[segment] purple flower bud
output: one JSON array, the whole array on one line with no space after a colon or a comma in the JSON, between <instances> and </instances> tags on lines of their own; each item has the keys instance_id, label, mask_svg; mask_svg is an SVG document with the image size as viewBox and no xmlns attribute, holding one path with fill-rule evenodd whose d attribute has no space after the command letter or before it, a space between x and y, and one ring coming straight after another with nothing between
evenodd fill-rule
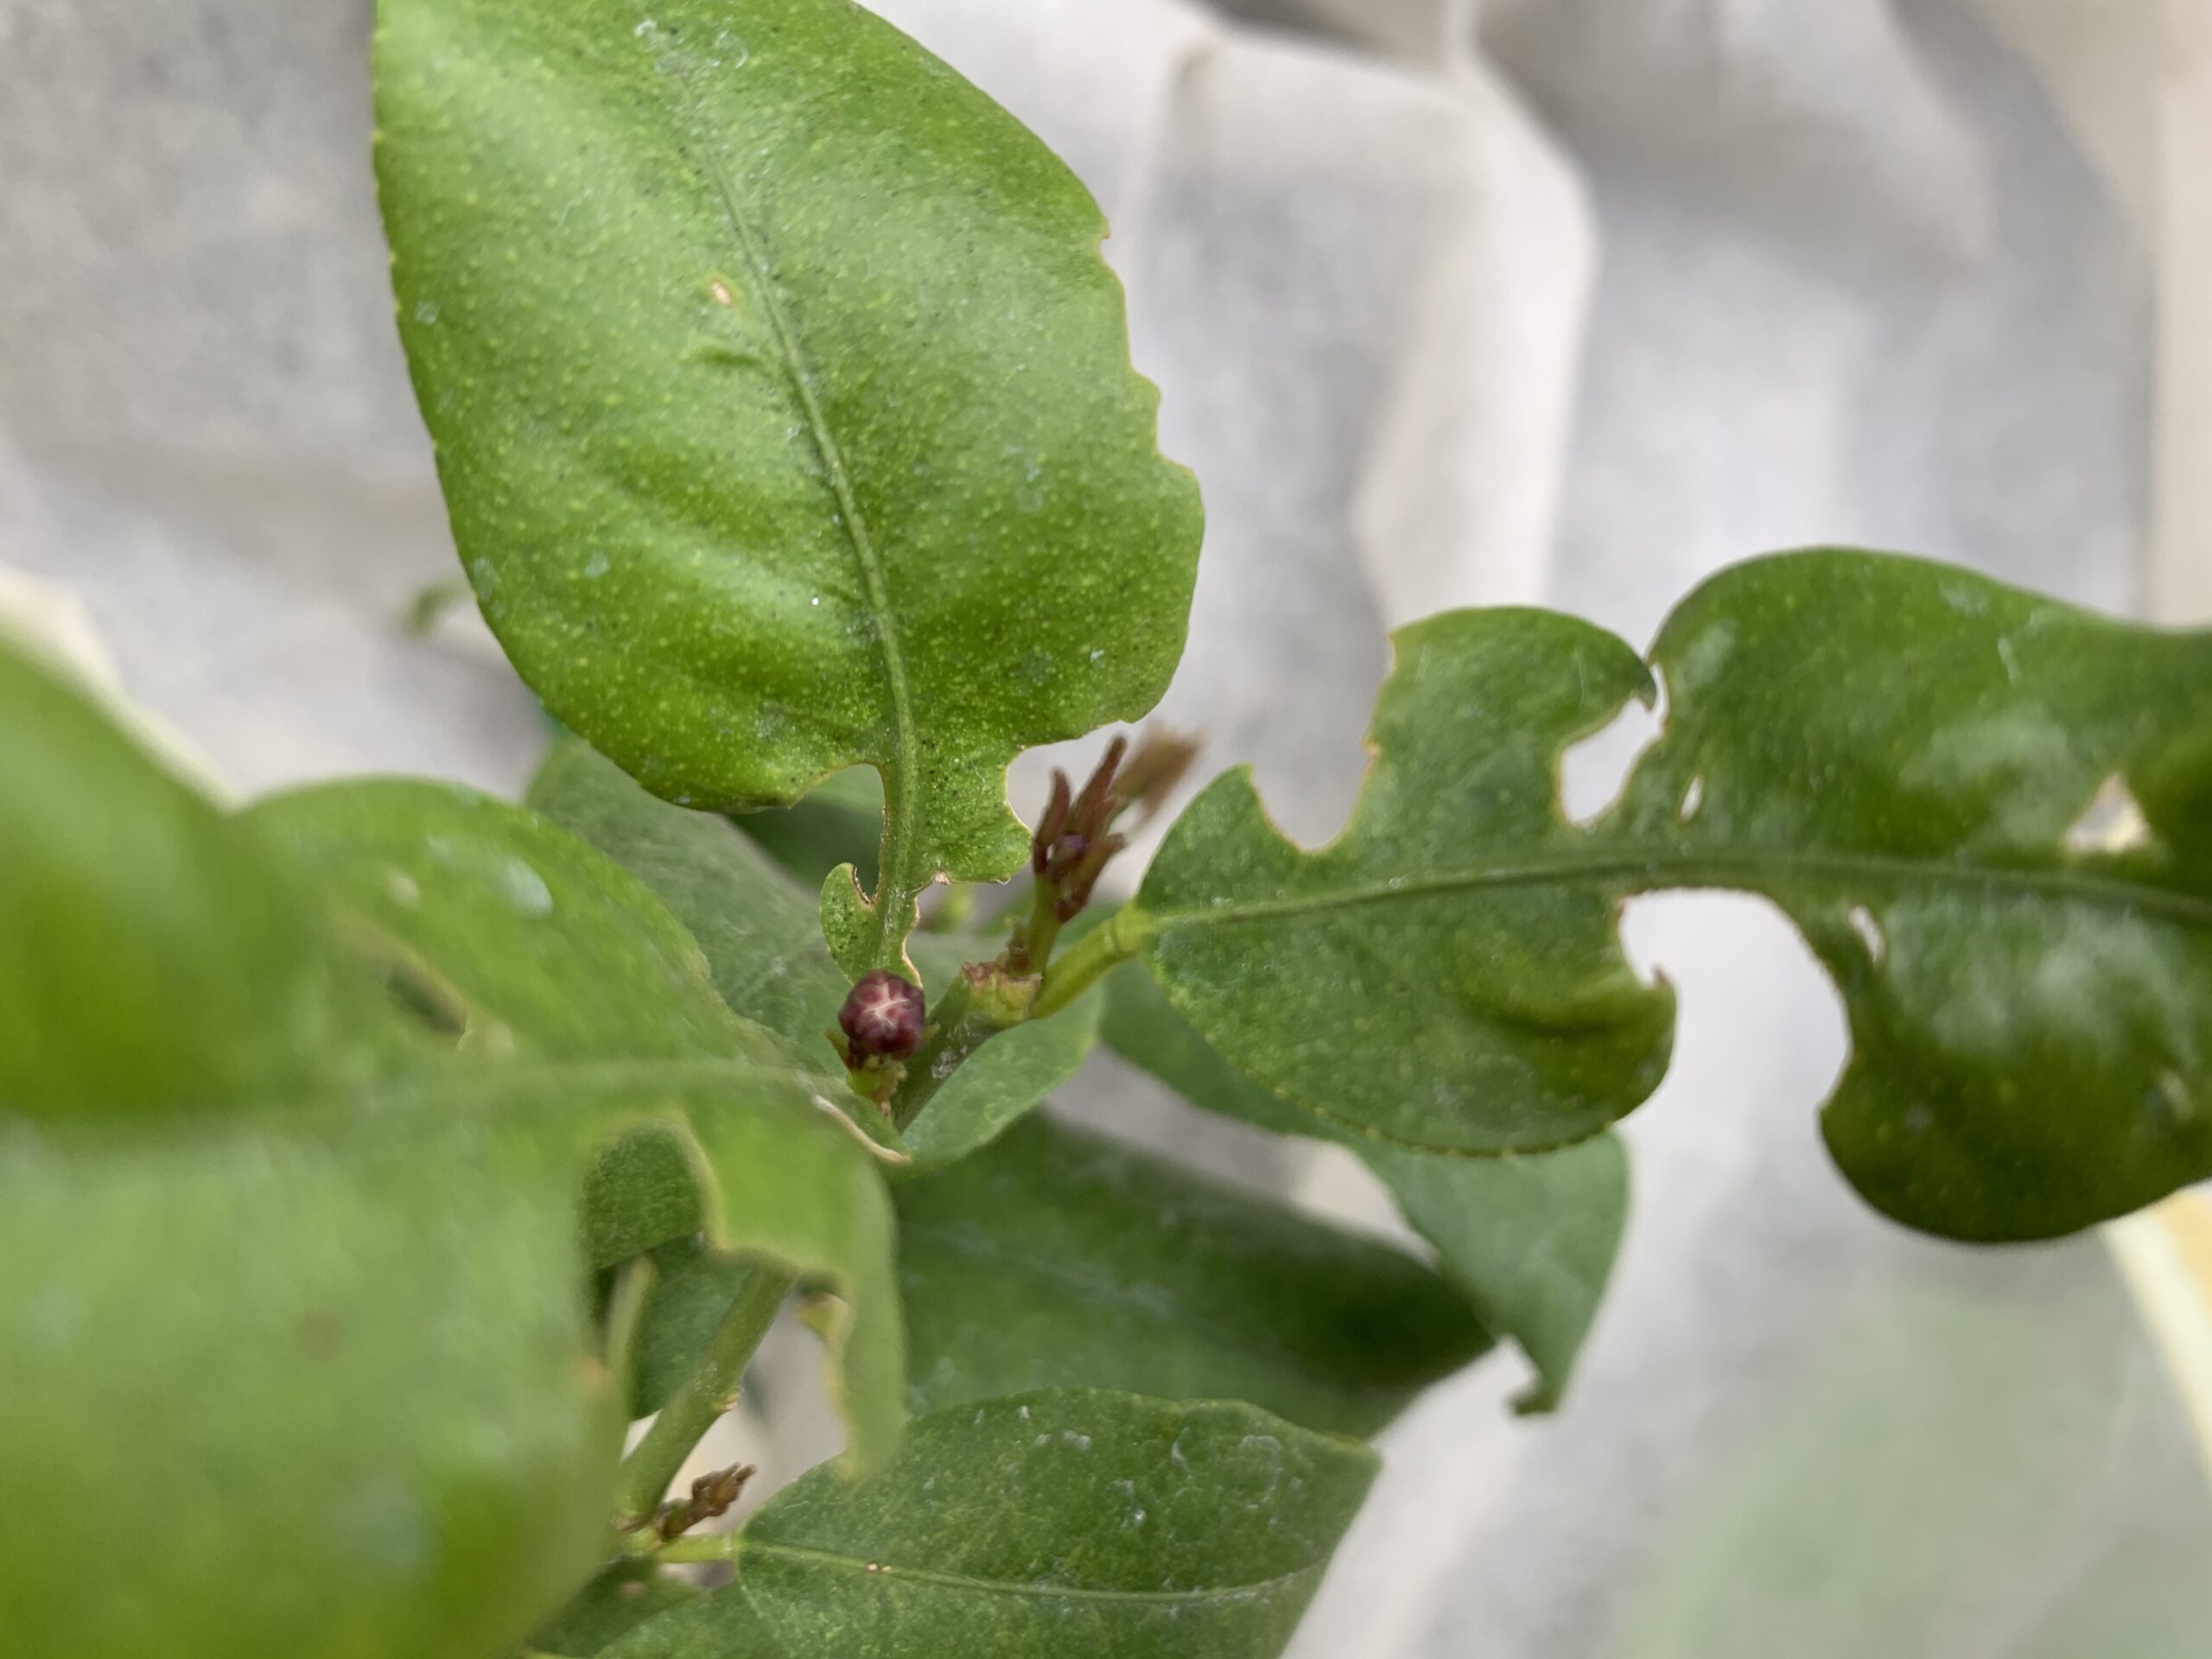
<instances>
[{"instance_id":1,"label":"purple flower bud","mask_svg":"<svg viewBox=\"0 0 2212 1659\"><path fill-rule=\"evenodd\" d=\"M908 1059L920 1048L925 1028L925 997L922 990L891 971L878 969L866 975L854 985L838 1015L838 1023L858 1058Z\"/></svg>"}]
</instances>

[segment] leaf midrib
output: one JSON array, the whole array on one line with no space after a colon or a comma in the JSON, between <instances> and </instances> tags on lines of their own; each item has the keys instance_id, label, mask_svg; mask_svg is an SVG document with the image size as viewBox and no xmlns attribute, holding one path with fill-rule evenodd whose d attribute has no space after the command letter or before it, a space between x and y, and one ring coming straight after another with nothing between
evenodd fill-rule
<instances>
[{"instance_id":1,"label":"leaf midrib","mask_svg":"<svg viewBox=\"0 0 2212 1659\"><path fill-rule=\"evenodd\" d=\"M972 1594L1045 1600L1063 1600L1139 1605L1179 1605L1261 1598L1319 1574L1319 1564L1310 1564L1273 1577L1243 1585L1149 1591L1031 1584L873 1560L807 1546L763 1541L741 1533L737 1554L742 1586L742 1562L748 1557L773 1557L805 1564L830 1567L858 1573L877 1581L919 1583Z\"/></svg>"},{"instance_id":2,"label":"leaf midrib","mask_svg":"<svg viewBox=\"0 0 2212 1659\"><path fill-rule=\"evenodd\" d=\"M2045 870L1938 862L1891 855L1825 852L1812 854L1744 849L1687 853L1667 847L1616 846L1605 849L1361 882L1325 891L1225 904L1144 911L1147 928L1155 931L1294 918L1344 909L1481 890L1620 880L1631 893L1671 888L1740 889L1764 893L1792 878L1840 880L1871 878L1999 889L2159 915L2196 927L2212 929L2212 901L2180 893L2072 870Z\"/></svg>"},{"instance_id":3,"label":"leaf midrib","mask_svg":"<svg viewBox=\"0 0 2212 1659\"><path fill-rule=\"evenodd\" d=\"M900 931L895 920L923 884L908 867L920 849L918 825L920 745L912 694L881 557L860 504L841 445L814 391L810 365L731 175L699 111L690 110L700 168L719 198L757 300L769 321L785 372L795 391L839 509L839 522L859 571L886 677L893 719L895 751L886 780L885 825L874 912L877 938L874 965L889 966Z\"/></svg>"}]
</instances>

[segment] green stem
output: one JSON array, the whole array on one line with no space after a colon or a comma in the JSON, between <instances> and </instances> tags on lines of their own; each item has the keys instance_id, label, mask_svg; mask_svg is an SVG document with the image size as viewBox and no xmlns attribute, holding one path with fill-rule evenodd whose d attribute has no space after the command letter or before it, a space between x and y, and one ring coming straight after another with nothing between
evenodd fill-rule
<instances>
[{"instance_id":1,"label":"green stem","mask_svg":"<svg viewBox=\"0 0 2212 1659\"><path fill-rule=\"evenodd\" d=\"M1031 1014L1033 1018L1047 1017L1065 1010L1107 973L1135 955L1158 929L1152 917L1131 904L1081 939L1066 955L1049 967Z\"/></svg>"},{"instance_id":2,"label":"green stem","mask_svg":"<svg viewBox=\"0 0 2212 1659\"><path fill-rule=\"evenodd\" d=\"M980 1001L965 976L957 982L936 1011L929 1038L910 1061L889 1106L894 1127L902 1132L912 1124L943 1085L986 1040L1011 1027L1062 1012L1109 970L1134 954L1157 929L1152 918L1132 905L1090 933L1060 961L1046 970L1034 998L1027 997L1027 979L987 980ZM1042 942L1048 951L1061 925L1053 918ZM1050 918L1050 906L1039 903L1038 915ZM1023 990L1020 998L1003 994L1014 987Z\"/></svg>"},{"instance_id":3,"label":"green stem","mask_svg":"<svg viewBox=\"0 0 2212 1659\"><path fill-rule=\"evenodd\" d=\"M722 1562L734 1560L744 1547L742 1531L686 1535L668 1541L656 1553L658 1560L671 1563Z\"/></svg>"},{"instance_id":4,"label":"green stem","mask_svg":"<svg viewBox=\"0 0 2212 1659\"><path fill-rule=\"evenodd\" d=\"M763 1264L754 1268L725 1314L707 1350L676 1394L667 1402L618 1472L616 1496L617 1527L631 1530L650 1522L683 1463L709 1427L735 1403L743 1373L796 1281L791 1273Z\"/></svg>"},{"instance_id":5,"label":"green stem","mask_svg":"<svg viewBox=\"0 0 2212 1659\"><path fill-rule=\"evenodd\" d=\"M989 1033L970 1017L971 992L964 976L957 980L942 1001L925 1044L906 1065L905 1075L890 1104L894 1128L904 1132L942 1085Z\"/></svg>"},{"instance_id":6,"label":"green stem","mask_svg":"<svg viewBox=\"0 0 2212 1659\"><path fill-rule=\"evenodd\" d=\"M1042 973L1048 964L1063 924L1055 910L1061 894L1059 884L1039 879L1035 882L1031 912L1021 937L1022 945L1032 972Z\"/></svg>"}]
</instances>

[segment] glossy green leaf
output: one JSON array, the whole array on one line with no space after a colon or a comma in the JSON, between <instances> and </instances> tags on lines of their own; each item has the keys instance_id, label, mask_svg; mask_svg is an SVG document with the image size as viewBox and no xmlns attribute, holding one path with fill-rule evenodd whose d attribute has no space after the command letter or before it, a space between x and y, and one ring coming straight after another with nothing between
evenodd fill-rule
<instances>
[{"instance_id":1,"label":"glossy green leaf","mask_svg":"<svg viewBox=\"0 0 2212 1659\"><path fill-rule=\"evenodd\" d=\"M883 774L887 809L878 905L846 884L835 904L848 971L898 964L918 895L938 874L997 880L1020 865L1027 837L1004 802L1004 766L1020 749L1142 715L1165 690L1182 644L1201 520L1193 480L1156 453L1154 389L1129 369L1121 289L1097 254L1103 220L1075 178L1010 116L904 36L847 0L677 0L647 8L600 0L381 0L377 52L378 166L406 346L462 555L488 621L552 712L668 798L719 809L792 801L829 772L864 762Z\"/></svg>"},{"instance_id":2,"label":"glossy green leaf","mask_svg":"<svg viewBox=\"0 0 2212 1659\"><path fill-rule=\"evenodd\" d=\"M365 1071L361 1031L381 1009L374 985L353 982L325 938L310 893L279 849L178 780L72 686L0 643L0 1109L56 1117L135 1116L269 1102Z\"/></svg>"},{"instance_id":3,"label":"glossy green leaf","mask_svg":"<svg viewBox=\"0 0 2212 1659\"><path fill-rule=\"evenodd\" d=\"M1416 1152L1345 1130L1251 1081L1223 1059L1173 1007L1139 963L1128 963L1109 975L1103 1035L1109 1046L1199 1107L1281 1133L1337 1141L1361 1158L1390 1189L1405 1219L1437 1249L1440 1270L1459 1287L1490 1330L1516 1342L1536 1370L1536 1381L1516 1402L1525 1413L1557 1409L1605 1289L1625 1227L1629 1194L1627 1149L1613 1133L1544 1154L1470 1158Z\"/></svg>"},{"instance_id":4,"label":"glossy green leaf","mask_svg":"<svg viewBox=\"0 0 2212 1659\"><path fill-rule=\"evenodd\" d=\"M825 1041L849 986L823 942L811 900L756 846L719 816L674 807L650 795L584 744L571 741L553 751L533 783L528 798L537 810L609 854L661 896L698 939L717 987L729 1005L788 1039L798 1056L842 1085L843 1069ZM1101 999L1090 997L1051 1020L1031 1022L991 1039L946 1083L904 1136L904 1147L918 1170L944 1166L984 1145L1075 1074L1095 1039ZM954 984L967 947L955 938L918 935L912 942L932 1004Z\"/></svg>"},{"instance_id":5,"label":"glossy green leaf","mask_svg":"<svg viewBox=\"0 0 2212 1659\"><path fill-rule=\"evenodd\" d=\"M1429 1268L1388 1245L1317 1221L1275 1202L1228 1188L1166 1161L1035 1116L952 1169L899 1187L899 1265L909 1332L909 1406L918 1412L1049 1387L1083 1385L1176 1399L1243 1399L1306 1427L1365 1437L1385 1426L1421 1389L1474 1360L1490 1344L1463 1299Z\"/></svg>"},{"instance_id":6,"label":"glossy green leaf","mask_svg":"<svg viewBox=\"0 0 2212 1659\"><path fill-rule=\"evenodd\" d=\"M1176 1404L1113 1393L1063 1390L960 1407L918 1421L902 1453L878 1478L853 1488L810 1474L770 1502L741 1534L735 1585L652 1624L670 1656L721 1650L672 1645L677 1632L709 1632L725 1609L738 1630L763 1630L791 1656L962 1654L993 1659L1268 1659L1284 1648L1374 1475L1375 1455L1353 1441L1310 1433L1241 1403Z\"/></svg>"},{"instance_id":7,"label":"glossy green leaf","mask_svg":"<svg viewBox=\"0 0 2212 1659\"><path fill-rule=\"evenodd\" d=\"M0 1142L0 1363L6 1428L0 1445L0 1653L73 1659L231 1659L270 1654L294 1659L476 1659L509 1648L535 1618L587 1576L601 1546L620 1430L604 1370L588 1351L568 1184L556 1168L453 1134L340 1147L242 1129L90 1146L43 1141L19 1128Z\"/></svg>"},{"instance_id":8,"label":"glossy green leaf","mask_svg":"<svg viewBox=\"0 0 2212 1659\"><path fill-rule=\"evenodd\" d=\"M1669 694L1666 733L1637 768L1620 808L1584 830L1560 817L1553 781L1561 750L1648 689L1644 668L1619 641L1572 620L1524 612L1456 613L1406 629L1374 722L1376 766L1345 835L1319 853L1301 853L1268 826L1246 779L1232 774L1204 794L1170 836L1143 887L1150 966L1179 1007L1239 1069L1303 1107L1370 1134L1426 1149L1495 1154L1581 1139L1645 1096L1665 1064L1671 1000L1631 975L1611 928L1626 895L1667 887L1729 887L1766 894L1790 914L1839 984L1851 1017L1854 1055L1823 1122L1843 1172L1877 1207L1923 1230L1985 1240L2053 1236L2126 1211L2212 1170L2212 636L2162 634L2102 620L1956 570L1889 556L1822 551L1769 559L1723 572L1677 610L1653 652Z\"/></svg>"},{"instance_id":9,"label":"glossy green leaf","mask_svg":"<svg viewBox=\"0 0 2212 1659\"><path fill-rule=\"evenodd\" d=\"M774 1034L737 1019L715 995L697 944L647 887L596 849L536 814L453 785L376 780L321 786L265 800L253 813L319 869L337 900L454 997L474 1023L476 1081L430 1081L429 1088L473 1088L512 1133L544 1137L589 1161L582 1177L584 1237L592 1264L601 1267L703 1228L725 1258L773 1258L840 1292L851 1306L846 1396L861 1457L874 1458L897 1437L902 1362L890 1279L888 1208L848 1116Z\"/></svg>"}]
</instances>

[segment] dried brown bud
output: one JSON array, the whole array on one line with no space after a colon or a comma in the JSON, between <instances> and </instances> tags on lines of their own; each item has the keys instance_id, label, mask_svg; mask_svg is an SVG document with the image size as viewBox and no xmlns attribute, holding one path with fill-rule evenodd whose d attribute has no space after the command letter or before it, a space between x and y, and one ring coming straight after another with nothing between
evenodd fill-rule
<instances>
[{"instance_id":1,"label":"dried brown bud","mask_svg":"<svg viewBox=\"0 0 2212 1659\"><path fill-rule=\"evenodd\" d=\"M1036 909L1027 920L1017 924L1004 961L1017 973L1028 974L1042 969L1059 927L1084 910L1107 864L1128 842L1114 828L1132 810L1145 818L1155 811L1180 780L1198 753L1197 741L1156 731L1145 734L1132 753L1127 736L1116 734L1079 793L1073 793L1065 772L1054 771L1051 798L1034 830L1031 861L1038 883Z\"/></svg>"},{"instance_id":2,"label":"dried brown bud","mask_svg":"<svg viewBox=\"0 0 2212 1659\"><path fill-rule=\"evenodd\" d=\"M1078 855L1067 870L1062 893L1053 909L1060 921L1070 920L1087 906L1098 878L1112 858L1127 846L1126 838L1117 834L1110 834L1078 849Z\"/></svg>"},{"instance_id":3,"label":"dried brown bud","mask_svg":"<svg viewBox=\"0 0 2212 1659\"><path fill-rule=\"evenodd\" d=\"M655 1518L655 1529L664 1540L672 1540L698 1523L726 1513L737 1501L748 1480L758 1471L753 1466L740 1464L700 1477L693 1481L687 1501L664 1503Z\"/></svg>"},{"instance_id":4,"label":"dried brown bud","mask_svg":"<svg viewBox=\"0 0 2212 1659\"><path fill-rule=\"evenodd\" d=\"M1115 786L1116 774L1128 749L1127 736L1116 734L1071 810L1071 819L1073 828L1096 836L1109 826L1122 804Z\"/></svg>"},{"instance_id":5,"label":"dried brown bud","mask_svg":"<svg viewBox=\"0 0 2212 1659\"><path fill-rule=\"evenodd\" d=\"M1161 730L1147 731L1116 779L1116 794L1125 806L1138 811L1142 819L1157 811L1187 772L1200 750L1198 740Z\"/></svg>"},{"instance_id":6,"label":"dried brown bud","mask_svg":"<svg viewBox=\"0 0 2212 1659\"><path fill-rule=\"evenodd\" d=\"M1052 792L1046 810L1036 829L1033 842L1033 869L1038 876L1046 876L1054 846L1066 831L1071 804L1071 785L1065 772L1057 769L1053 772Z\"/></svg>"},{"instance_id":7,"label":"dried brown bud","mask_svg":"<svg viewBox=\"0 0 2212 1659\"><path fill-rule=\"evenodd\" d=\"M921 1046L926 1024L924 992L889 969L876 969L866 975L854 985L838 1015L838 1025L850 1044L855 1059L885 1058L901 1061L911 1058Z\"/></svg>"}]
</instances>

